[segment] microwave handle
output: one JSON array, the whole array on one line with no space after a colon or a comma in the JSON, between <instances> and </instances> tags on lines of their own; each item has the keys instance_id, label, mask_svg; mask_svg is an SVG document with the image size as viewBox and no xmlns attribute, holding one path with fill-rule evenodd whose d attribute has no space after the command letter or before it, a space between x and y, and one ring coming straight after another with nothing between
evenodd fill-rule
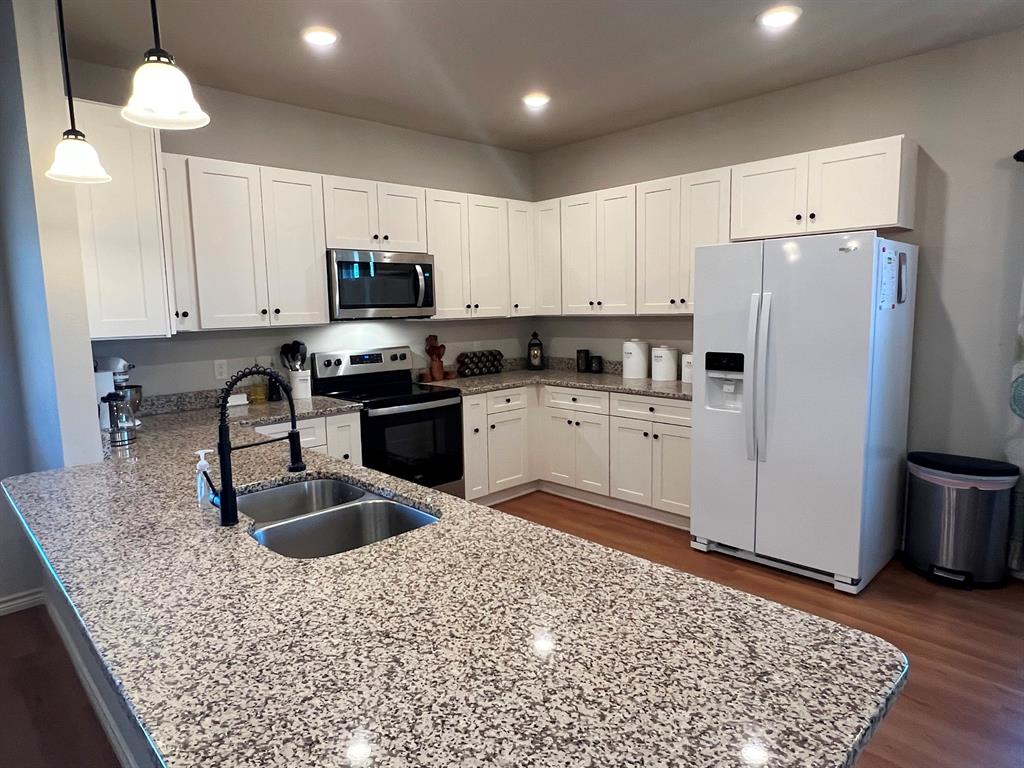
<instances>
[{"instance_id":1,"label":"microwave handle","mask_svg":"<svg viewBox=\"0 0 1024 768\"><path fill-rule=\"evenodd\" d=\"M424 272L420 264L415 264L415 269L417 274L418 284L418 300L416 306L418 307L422 307L424 303L426 295L426 288Z\"/></svg>"},{"instance_id":2,"label":"microwave handle","mask_svg":"<svg viewBox=\"0 0 1024 768\"><path fill-rule=\"evenodd\" d=\"M339 281L340 277L338 263L340 259L340 255L332 251L328 251L330 276L329 283L329 291L333 305L333 319L341 319L341 293Z\"/></svg>"}]
</instances>

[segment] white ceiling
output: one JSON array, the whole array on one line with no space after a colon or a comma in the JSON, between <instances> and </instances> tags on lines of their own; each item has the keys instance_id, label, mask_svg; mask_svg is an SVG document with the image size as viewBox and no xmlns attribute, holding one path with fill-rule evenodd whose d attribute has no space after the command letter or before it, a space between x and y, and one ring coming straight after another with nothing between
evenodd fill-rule
<instances>
[{"instance_id":1,"label":"white ceiling","mask_svg":"<svg viewBox=\"0 0 1024 768\"><path fill-rule=\"evenodd\" d=\"M1023 0L796 0L805 12L793 29L773 36L761 32L753 19L771 0L163 0L159 5L163 44L196 83L259 97L513 149L534 152L1024 25ZM132 69L152 42L147 0L65 0L72 57ZM315 54L300 40L300 30L313 23L337 27L342 39L331 54ZM550 92L553 101L541 115L527 114L519 99L532 88Z\"/></svg>"}]
</instances>

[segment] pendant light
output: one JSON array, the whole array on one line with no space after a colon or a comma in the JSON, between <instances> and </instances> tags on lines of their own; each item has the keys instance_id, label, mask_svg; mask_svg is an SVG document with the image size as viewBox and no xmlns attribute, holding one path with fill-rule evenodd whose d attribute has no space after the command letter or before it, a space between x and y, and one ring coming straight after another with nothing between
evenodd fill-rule
<instances>
[{"instance_id":1,"label":"pendant light","mask_svg":"<svg viewBox=\"0 0 1024 768\"><path fill-rule=\"evenodd\" d=\"M173 56L161 47L156 0L151 0L151 14L155 46L144 54L144 61L135 72L131 97L121 113L124 118L130 122L147 127L166 130L182 130L199 128L208 124L210 119L195 100L190 82L185 74L176 66Z\"/></svg>"},{"instance_id":2,"label":"pendant light","mask_svg":"<svg viewBox=\"0 0 1024 768\"><path fill-rule=\"evenodd\" d=\"M110 182L111 178L102 166L97 152L86 140L84 134L76 128L76 124L66 44L64 18L62 0L57 0L57 10L64 86L68 102L70 128L63 133L63 137L56 147L52 164L45 174L48 178L63 182L92 184Z\"/></svg>"}]
</instances>

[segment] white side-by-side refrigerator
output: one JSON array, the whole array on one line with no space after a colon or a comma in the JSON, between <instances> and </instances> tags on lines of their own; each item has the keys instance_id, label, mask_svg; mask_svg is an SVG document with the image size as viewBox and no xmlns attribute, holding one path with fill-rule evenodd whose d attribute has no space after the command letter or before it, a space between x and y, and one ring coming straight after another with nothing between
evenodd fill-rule
<instances>
[{"instance_id":1,"label":"white side-by-side refrigerator","mask_svg":"<svg viewBox=\"0 0 1024 768\"><path fill-rule=\"evenodd\" d=\"M832 582L837 589L857 594L891 558L897 545L907 428L917 261L917 246L888 240L868 231L736 243L698 248L696 253L694 339L692 493L691 530L695 549L725 552Z\"/></svg>"}]
</instances>

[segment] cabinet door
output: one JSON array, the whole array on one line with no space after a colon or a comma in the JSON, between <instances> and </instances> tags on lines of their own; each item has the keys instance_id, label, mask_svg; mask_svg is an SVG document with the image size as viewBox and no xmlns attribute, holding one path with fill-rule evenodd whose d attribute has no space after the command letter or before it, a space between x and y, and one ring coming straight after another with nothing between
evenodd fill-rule
<instances>
[{"instance_id":1,"label":"cabinet door","mask_svg":"<svg viewBox=\"0 0 1024 768\"><path fill-rule=\"evenodd\" d=\"M377 246L384 250L415 252L423 252L427 250L427 230L425 206L425 192L423 188L396 184L378 183L377 190L380 235L383 243Z\"/></svg>"},{"instance_id":2,"label":"cabinet door","mask_svg":"<svg viewBox=\"0 0 1024 768\"><path fill-rule=\"evenodd\" d=\"M899 224L900 210L902 136L863 142L809 152L807 219L807 232L819 232L888 227Z\"/></svg>"},{"instance_id":3,"label":"cabinet door","mask_svg":"<svg viewBox=\"0 0 1024 768\"><path fill-rule=\"evenodd\" d=\"M652 476L652 423L643 421L613 417L610 420L609 446L610 450L610 496L648 506L651 502Z\"/></svg>"},{"instance_id":4,"label":"cabinet door","mask_svg":"<svg viewBox=\"0 0 1024 768\"><path fill-rule=\"evenodd\" d=\"M468 196L464 194L434 190L427 190L428 249L434 258L436 318L463 318L471 316L470 286Z\"/></svg>"},{"instance_id":5,"label":"cabinet door","mask_svg":"<svg viewBox=\"0 0 1024 768\"><path fill-rule=\"evenodd\" d=\"M680 311L679 299L681 295L680 222L680 178L674 177L638 184L636 190L637 219L636 298L636 314L668 314Z\"/></svg>"},{"instance_id":6,"label":"cabinet door","mask_svg":"<svg viewBox=\"0 0 1024 768\"><path fill-rule=\"evenodd\" d=\"M691 482L691 427L653 423L652 434L657 437L653 441L653 481L652 488L653 506L662 510L687 516L690 516Z\"/></svg>"},{"instance_id":7,"label":"cabinet door","mask_svg":"<svg viewBox=\"0 0 1024 768\"><path fill-rule=\"evenodd\" d=\"M692 313L695 305L694 288L694 266L695 249L702 246L725 243L730 240L730 168L721 168L687 175L681 177L680 220L679 304L675 305L685 312Z\"/></svg>"},{"instance_id":8,"label":"cabinet door","mask_svg":"<svg viewBox=\"0 0 1024 768\"><path fill-rule=\"evenodd\" d=\"M596 311L597 290L596 239L596 196L594 192L561 199L562 314L590 314Z\"/></svg>"},{"instance_id":9,"label":"cabinet door","mask_svg":"<svg viewBox=\"0 0 1024 768\"><path fill-rule=\"evenodd\" d=\"M528 439L528 413L526 409L489 416L487 446L489 489L492 493L527 482L529 472Z\"/></svg>"},{"instance_id":10,"label":"cabinet door","mask_svg":"<svg viewBox=\"0 0 1024 768\"><path fill-rule=\"evenodd\" d=\"M194 257L193 252L191 215L188 198L187 161L186 156L167 153L161 153L161 190L164 236L164 248L170 259L175 302L174 324L178 332L199 330L199 312Z\"/></svg>"},{"instance_id":11,"label":"cabinet door","mask_svg":"<svg viewBox=\"0 0 1024 768\"><path fill-rule=\"evenodd\" d=\"M803 153L733 166L731 172L731 239L754 239L799 234L806 230L806 218L808 154Z\"/></svg>"},{"instance_id":12,"label":"cabinet door","mask_svg":"<svg viewBox=\"0 0 1024 768\"><path fill-rule=\"evenodd\" d=\"M470 295L474 317L507 317L509 313L509 249L508 202L504 199L474 195L468 195Z\"/></svg>"},{"instance_id":13,"label":"cabinet door","mask_svg":"<svg viewBox=\"0 0 1024 768\"><path fill-rule=\"evenodd\" d=\"M189 189L201 324L204 329L269 326L269 305L259 170L257 166L232 162L190 157L188 161Z\"/></svg>"},{"instance_id":14,"label":"cabinet door","mask_svg":"<svg viewBox=\"0 0 1024 768\"><path fill-rule=\"evenodd\" d=\"M529 316L535 314L535 283L536 279L534 225L534 208L532 203L508 200L509 286L510 314L514 316Z\"/></svg>"},{"instance_id":15,"label":"cabinet door","mask_svg":"<svg viewBox=\"0 0 1024 768\"><path fill-rule=\"evenodd\" d=\"M89 140L97 150L112 181L104 184L75 186L90 335L93 339L170 335L170 324L160 215L156 132L124 122L116 108L88 102L75 102L82 122L88 129Z\"/></svg>"},{"instance_id":16,"label":"cabinet door","mask_svg":"<svg viewBox=\"0 0 1024 768\"><path fill-rule=\"evenodd\" d=\"M594 415L577 412L573 414L576 436L575 459L576 469L575 486L580 489L608 496L609 488L609 416Z\"/></svg>"},{"instance_id":17,"label":"cabinet door","mask_svg":"<svg viewBox=\"0 0 1024 768\"><path fill-rule=\"evenodd\" d=\"M485 495L489 492L488 461L487 394L464 397L462 402L464 461L464 481L466 498L470 500Z\"/></svg>"},{"instance_id":18,"label":"cabinet door","mask_svg":"<svg viewBox=\"0 0 1024 768\"><path fill-rule=\"evenodd\" d=\"M322 180L318 174L263 167L260 171L271 325L301 325L324 324L329 321L328 310Z\"/></svg>"},{"instance_id":19,"label":"cabinet door","mask_svg":"<svg viewBox=\"0 0 1024 768\"><path fill-rule=\"evenodd\" d=\"M362 463L360 414L356 413L334 415L326 418L326 429L327 451L328 455L358 464Z\"/></svg>"},{"instance_id":20,"label":"cabinet door","mask_svg":"<svg viewBox=\"0 0 1024 768\"><path fill-rule=\"evenodd\" d=\"M596 265L597 307L600 314L635 314L636 242L636 210L635 185L629 185L597 192L597 217Z\"/></svg>"},{"instance_id":21,"label":"cabinet door","mask_svg":"<svg viewBox=\"0 0 1024 768\"><path fill-rule=\"evenodd\" d=\"M323 176L323 193L326 246L330 248L349 249L374 249L380 244L377 192L377 182L367 180L335 176Z\"/></svg>"},{"instance_id":22,"label":"cabinet door","mask_svg":"<svg viewBox=\"0 0 1024 768\"><path fill-rule=\"evenodd\" d=\"M534 204L535 258L536 269L534 275L536 315L560 315L562 311L562 269L561 246L561 213L559 200L550 200Z\"/></svg>"},{"instance_id":23,"label":"cabinet door","mask_svg":"<svg viewBox=\"0 0 1024 768\"><path fill-rule=\"evenodd\" d=\"M562 409L545 407L543 433L545 437L543 448L545 459L543 463L543 471L538 474L540 479L571 486L576 486L576 432L575 421L578 414Z\"/></svg>"}]
</instances>

